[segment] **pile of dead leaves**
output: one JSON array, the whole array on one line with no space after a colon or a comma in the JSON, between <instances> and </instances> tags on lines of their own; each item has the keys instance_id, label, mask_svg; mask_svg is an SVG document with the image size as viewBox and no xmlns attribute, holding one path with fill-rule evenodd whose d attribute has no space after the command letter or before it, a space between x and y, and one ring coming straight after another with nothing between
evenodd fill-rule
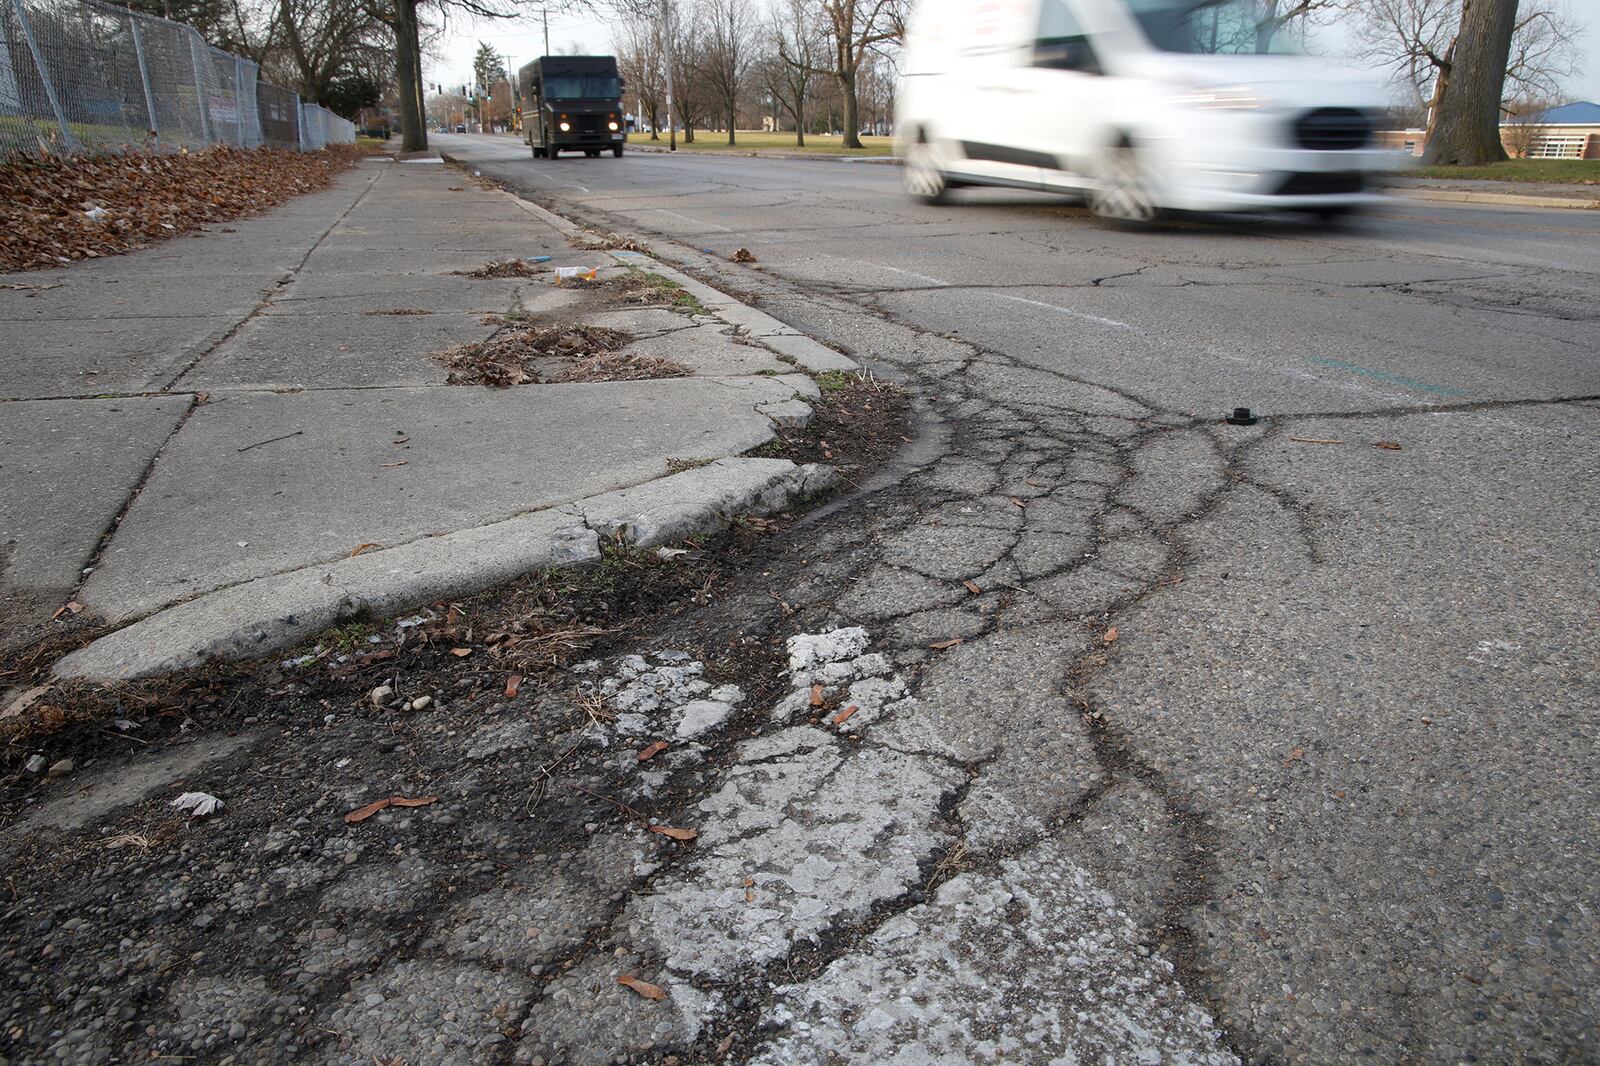
<instances>
[{"instance_id":1,"label":"pile of dead leaves","mask_svg":"<svg viewBox=\"0 0 1600 1066\"><path fill-rule=\"evenodd\" d=\"M216 146L197 152L160 153L137 151L119 155L26 158L0 163L0 273L45 268L129 251L213 223L253 215L294 196L324 187L340 172L368 153L353 146L336 146L315 153L269 148L250 150Z\"/></svg>"},{"instance_id":2,"label":"pile of dead leaves","mask_svg":"<svg viewBox=\"0 0 1600 1066\"><path fill-rule=\"evenodd\" d=\"M492 260L476 270L453 272L477 279L492 279L526 277L532 277L545 269L520 258L510 258L501 260Z\"/></svg>"},{"instance_id":3,"label":"pile of dead leaves","mask_svg":"<svg viewBox=\"0 0 1600 1066\"><path fill-rule=\"evenodd\" d=\"M631 355L622 351L632 340L631 334L603 327L576 325L508 328L483 343L458 345L435 356L450 371L446 382L456 385L486 385L499 388L525 384L633 380L685 376L689 369L669 360Z\"/></svg>"},{"instance_id":4,"label":"pile of dead leaves","mask_svg":"<svg viewBox=\"0 0 1600 1066\"><path fill-rule=\"evenodd\" d=\"M650 250L647 245L635 239L612 232L584 227L569 235L569 240L577 249L588 251L613 251L624 250L647 254Z\"/></svg>"}]
</instances>

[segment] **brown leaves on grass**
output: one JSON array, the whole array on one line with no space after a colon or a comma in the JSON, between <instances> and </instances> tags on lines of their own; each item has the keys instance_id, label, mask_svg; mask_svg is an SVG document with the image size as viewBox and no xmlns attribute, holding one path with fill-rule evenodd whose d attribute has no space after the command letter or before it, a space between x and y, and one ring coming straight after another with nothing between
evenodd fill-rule
<instances>
[{"instance_id":1,"label":"brown leaves on grass","mask_svg":"<svg viewBox=\"0 0 1600 1066\"><path fill-rule=\"evenodd\" d=\"M668 996L667 992L659 986L639 979L629 975L622 975L617 978L618 984L629 988L644 998L656 1001L665 1000Z\"/></svg>"},{"instance_id":2,"label":"brown leaves on grass","mask_svg":"<svg viewBox=\"0 0 1600 1066\"><path fill-rule=\"evenodd\" d=\"M367 152L347 145L309 153L279 149L244 150L219 145L197 152L160 153L132 151L120 155L26 158L0 164L0 251L0 272L56 267L76 261L118 254L216 222L253 215L300 194L320 189Z\"/></svg>"},{"instance_id":3,"label":"brown leaves on grass","mask_svg":"<svg viewBox=\"0 0 1600 1066\"><path fill-rule=\"evenodd\" d=\"M414 808L430 805L438 801L438 796L411 798L400 796L392 796L368 804L346 814L343 820L348 824L357 824L370 818L381 811L390 807Z\"/></svg>"},{"instance_id":4,"label":"brown leaves on grass","mask_svg":"<svg viewBox=\"0 0 1600 1066\"><path fill-rule=\"evenodd\" d=\"M620 350L632 341L631 334L603 327L575 325L567 326L521 327L504 330L483 343L458 345L434 356L450 371L446 382L456 385L485 385L502 388L523 384L637 380L687 376L689 368L667 359L629 355Z\"/></svg>"}]
</instances>

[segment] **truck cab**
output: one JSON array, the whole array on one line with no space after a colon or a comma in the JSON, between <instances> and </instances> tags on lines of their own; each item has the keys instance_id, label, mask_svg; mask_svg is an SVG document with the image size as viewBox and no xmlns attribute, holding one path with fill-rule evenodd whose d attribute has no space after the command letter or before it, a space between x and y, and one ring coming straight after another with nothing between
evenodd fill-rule
<instances>
[{"instance_id":1,"label":"truck cab","mask_svg":"<svg viewBox=\"0 0 1600 1066\"><path fill-rule=\"evenodd\" d=\"M518 83L523 105L524 140L530 145L534 158L555 159L562 150L582 151L591 158L608 149L617 158L623 154L626 137L621 100L623 86L614 56L542 56L518 70Z\"/></svg>"}]
</instances>

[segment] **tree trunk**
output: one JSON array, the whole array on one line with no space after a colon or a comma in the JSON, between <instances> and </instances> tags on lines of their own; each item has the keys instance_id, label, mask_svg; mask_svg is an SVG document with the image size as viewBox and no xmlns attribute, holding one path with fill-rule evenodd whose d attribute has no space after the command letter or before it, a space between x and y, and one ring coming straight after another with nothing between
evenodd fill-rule
<instances>
[{"instance_id":1,"label":"tree trunk","mask_svg":"<svg viewBox=\"0 0 1600 1066\"><path fill-rule=\"evenodd\" d=\"M728 140L727 142L730 147L736 145L735 132L736 119L737 115L736 109L731 109L728 113Z\"/></svg>"},{"instance_id":2,"label":"tree trunk","mask_svg":"<svg viewBox=\"0 0 1600 1066\"><path fill-rule=\"evenodd\" d=\"M417 0L394 0L394 29L396 48L396 67L397 97L402 129L402 152L426 151L428 146L424 120L419 103L421 91L420 76L420 47L417 14Z\"/></svg>"},{"instance_id":3,"label":"tree trunk","mask_svg":"<svg viewBox=\"0 0 1600 1066\"><path fill-rule=\"evenodd\" d=\"M1499 134L1500 107L1518 0L1466 0L1447 76L1435 111L1434 130L1426 145L1423 160L1425 165L1474 165L1507 159Z\"/></svg>"},{"instance_id":4,"label":"tree trunk","mask_svg":"<svg viewBox=\"0 0 1600 1066\"><path fill-rule=\"evenodd\" d=\"M843 131L843 147L849 149L858 149L862 147L858 131L858 104L856 92L856 76L854 70L839 72L838 79L843 99L844 116Z\"/></svg>"},{"instance_id":5,"label":"tree trunk","mask_svg":"<svg viewBox=\"0 0 1600 1066\"><path fill-rule=\"evenodd\" d=\"M797 100L797 105L793 112L796 129L796 148L805 148L804 115L804 104L803 99Z\"/></svg>"}]
</instances>

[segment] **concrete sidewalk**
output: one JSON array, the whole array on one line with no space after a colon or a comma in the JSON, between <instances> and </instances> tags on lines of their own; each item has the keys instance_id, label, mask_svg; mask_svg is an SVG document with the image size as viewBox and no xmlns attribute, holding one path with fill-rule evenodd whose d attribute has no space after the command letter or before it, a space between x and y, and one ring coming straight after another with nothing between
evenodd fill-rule
<instances>
[{"instance_id":1,"label":"concrete sidewalk","mask_svg":"<svg viewBox=\"0 0 1600 1066\"><path fill-rule=\"evenodd\" d=\"M62 270L7 277L0 301L6 343L0 385L0 612L10 618L0 646L23 644L67 601L120 630L64 661L63 674L121 678L190 665L212 655L260 655L350 615L476 590L532 567L595 557L600 530L645 542L689 533L740 507L773 509L825 482L827 472L744 458L667 477L671 469L738 456L773 439L776 424L804 422L816 387L796 358L813 370L854 365L778 323L641 256L575 249L568 224L433 159L399 162L385 156L364 163L332 186L263 215L132 254ZM610 325L635 337L625 352L681 363L688 377L527 385L504 389L449 385L438 351L488 339L508 322ZM601 287L557 287L552 273L502 279L465 277L490 260L537 256L618 276L643 266L695 294L688 311L618 302Z\"/></svg>"}]
</instances>

